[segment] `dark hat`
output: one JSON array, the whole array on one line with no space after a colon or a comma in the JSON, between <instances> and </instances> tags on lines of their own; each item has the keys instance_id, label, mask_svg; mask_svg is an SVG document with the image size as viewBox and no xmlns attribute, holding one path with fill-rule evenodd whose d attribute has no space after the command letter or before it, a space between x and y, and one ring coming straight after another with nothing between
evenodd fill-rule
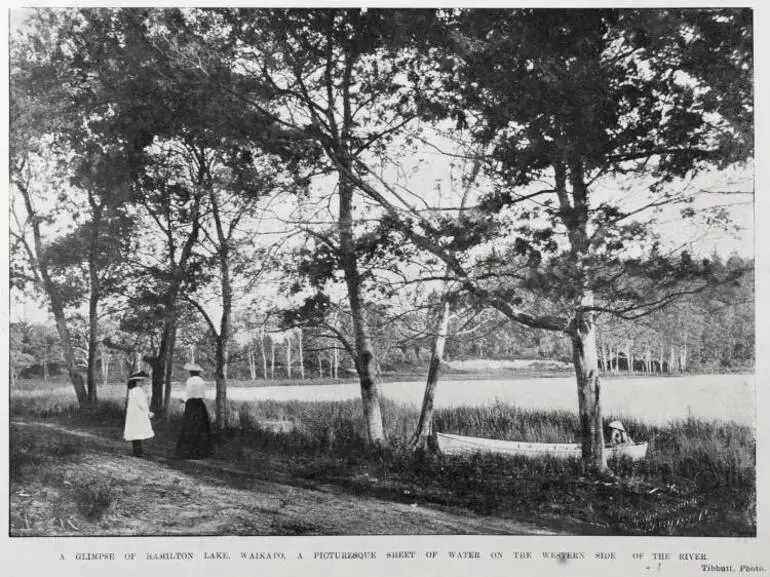
<instances>
[{"instance_id":1,"label":"dark hat","mask_svg":"<svg viewBox=\"0 0 770 577\"><path fill-rule=\"evenodd\" d=\"M130 375L128 380L131 381L135 380L139 380L147 378L149 375L143 371L139 371L134 373Z\"/></svg>"}]
</instances>

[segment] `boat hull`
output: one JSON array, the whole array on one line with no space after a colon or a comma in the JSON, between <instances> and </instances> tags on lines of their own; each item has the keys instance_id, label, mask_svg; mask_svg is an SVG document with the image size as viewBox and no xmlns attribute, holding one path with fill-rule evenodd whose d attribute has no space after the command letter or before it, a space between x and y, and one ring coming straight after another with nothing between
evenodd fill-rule
<instances>
[{"instance_id":1,"label":"boat hull","mask_svg":"<svg viewBox=\"0 0 770 577\"><path fill-rule=\"evenodd\" d=\"M461 455L477 453L489 453L518 456L537 457L549 456L562 459L581 458L581 445L573 443L536 443L500 440L472 437L441 433L436 433L438 445L441 452L448 455ZM645 459L648 447L646 441L642 443L612 446L607 446L605 450L608 459L627 457L635 461Z\"/></svg>"}]
</instances>

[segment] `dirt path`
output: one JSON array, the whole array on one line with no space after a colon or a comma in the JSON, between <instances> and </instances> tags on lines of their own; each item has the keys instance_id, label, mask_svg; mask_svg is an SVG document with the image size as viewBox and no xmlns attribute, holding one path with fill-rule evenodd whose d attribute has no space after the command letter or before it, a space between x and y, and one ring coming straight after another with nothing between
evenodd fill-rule
<instances>
[{"instance_id":1,"label":"dirt path","mask_svg":"<svg viewBox=\"0 0 770 577\"><path fill-rule=\"evenodd\" d=\"M82 478L107 478L120 489L120 502L109 516L93 526L62 526L54 532L58 535L108 534L113 535L353 535L402 534L501 534L554 535L554 531L514 520L480 516L468 511L397 502L347 493L338 486L294 479L278 467L249 472L219 460L185 461L158 456L159 449L169 449L168 442L158 442L156 453L143 460L128 456L127 444L121 440L54 423L19 421L10 423L17 431L31 430L74 440L84 449L82 458L71 465L74 474ZM11 506L22 506L29 493L11 491Z\"/></svg>"}]
</instances>

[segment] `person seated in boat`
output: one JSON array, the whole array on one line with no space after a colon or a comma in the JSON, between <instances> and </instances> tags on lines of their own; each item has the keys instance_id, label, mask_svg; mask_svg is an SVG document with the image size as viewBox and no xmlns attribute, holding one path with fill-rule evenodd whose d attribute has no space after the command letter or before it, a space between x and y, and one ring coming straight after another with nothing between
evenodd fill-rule
<instances>
[{"instance_id":1,"label":"person seated in boat","mask_svg":"<svg viewBox=\"0 0 770 577\"><path fill-rule=\"evenodd\" d=\"M635 444L626 431L623 425L620 421L611 421L608 426L610 430L610 445L612 446L628 444Z\"/></svg>"}]
</instances>

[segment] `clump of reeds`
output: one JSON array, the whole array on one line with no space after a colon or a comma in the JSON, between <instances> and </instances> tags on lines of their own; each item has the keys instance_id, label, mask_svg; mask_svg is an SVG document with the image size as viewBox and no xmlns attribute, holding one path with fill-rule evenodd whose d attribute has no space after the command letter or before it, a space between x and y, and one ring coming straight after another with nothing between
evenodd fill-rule
<instances>
[{"instance_id":1,"label":"clump of reeds","mask_svg":"<svg viewBox=\"0 0 770 577\"><path fill-rule=\"evenodd\" d=\"M497 400L490 405L473 407L455 407L436 411L434 421L435 428L439 431L463 435L505 440L554 443L577 442L579 431L579 421L577 415L566 411L540 411L522 408Z\"/></svg>"}]
</instances>

